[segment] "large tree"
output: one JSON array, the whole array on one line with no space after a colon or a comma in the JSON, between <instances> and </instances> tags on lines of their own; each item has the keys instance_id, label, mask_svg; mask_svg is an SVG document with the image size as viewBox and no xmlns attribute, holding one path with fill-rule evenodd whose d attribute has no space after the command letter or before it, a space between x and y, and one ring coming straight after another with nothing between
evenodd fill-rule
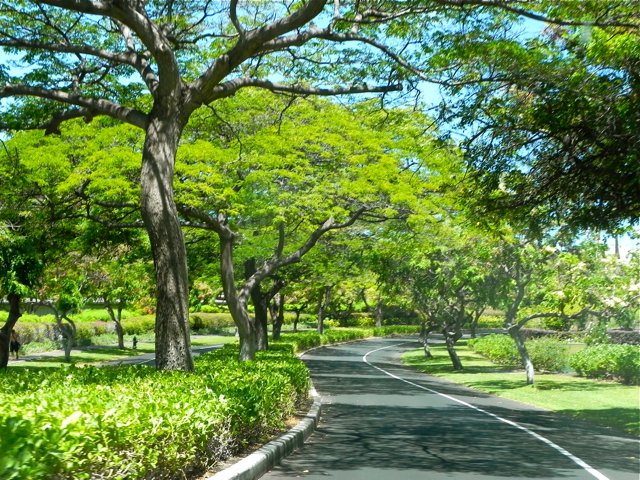
<instances>
[{"instance_id":1,"label":"large tree","mask_svg":"<svg viewBox=\"0 0 640 480\"><path fill-rule=\"evenodd\" d=\"M363 1L313 0L291 4L287 1L169 1L48 0L44 1L0 1L0 46L13 57L17 65L0 67L0 98L13 98L3 103L4 125L12 128L41 127L54 133L62 121L74 117L110 116L144 130L141 175L141 211L151 242L157 277L156 362L159 369L193 369L188 328L188 286L186 252L174 199L173 180L175 158L182 131L194 111L247 87L265 88L277 92L325 95L398 90L404 77L431 71L425 62L433 45L415 49L415 41L429 31L428 42L436 32L452 27L467 31L469 17L480 23L493 9L513 15L543 17L550 13L548 2L528 6L506 1L460 0ZM603 11L603 16L596 16L598 23L624 22L616 12ZM491 31L476 23L475 31ZM597 3L590 3L592 10L600 10Z\"/></svg>"}]
</instances>

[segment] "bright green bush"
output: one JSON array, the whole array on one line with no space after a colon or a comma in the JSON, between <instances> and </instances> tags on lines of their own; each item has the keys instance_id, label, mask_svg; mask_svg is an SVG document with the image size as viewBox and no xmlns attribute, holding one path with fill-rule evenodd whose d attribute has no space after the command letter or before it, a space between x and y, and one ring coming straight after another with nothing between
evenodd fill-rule
<instances>
[{"instance_id":1,"label":"bright green bush","mask_svg":"<svg viewBox=\"0 0 640 480\"><path fill-rule=\"evenodd\" d=\"M516 346L511 337L507 335L493 334L469 340L468 344L471 349L487 358L495 363L508 366L519 366L521 362Z\"/></svg>"},{"instance_id":2,"label":"bright green bush","mask_svg":"<svg viewBox=\"0 0 640 480\"><path fill-rule=\"evenodd\" d=\"M251 442L260 441L282 426L285 419L307 395L309 382L306 367L292 355L290 347L260 354L256 362L239 362L237 348L226 347L197 358L195 373L160 372L148 367L84 368L71 367L45 370L11 369L0 371L0 401L12 407L0 412L0 479L17 479L71 478L78 479L102 478L108 479L183 478L212 465Z\"/></svg>"},{"instance_id":3,"label":"bright green bush","mask_svg":"<svg viewBox=\"0 0 640 480\"><path fill-rule=\"evenodd\" d=\"M146 333L153 332L155 328L155 315L146 315L142 316L132 317L122 321L123 330L126 335L138 335Z\"/></svg>"},{"instance_id":4,"label":"bright green bush","mask_svg":"<svg viewBox=\"0 0 640 480\"><path fill-rule=\"evenodd\" d=\"M627 384L640 384L640 349L635 345L600 344L589 346L571 357L571 367L580 375L592 378L602 378L615 379Z\"/></svg>"},{"instance_id":5,"label":"bright green bush","mask_svg":"<svg viewBox=\"0 0 640 480\"><path fill-rule=\"evenodd\" d=\"M230 313L213 313L199 312L190 314L189 320L191 328L195 331L207 330L208 331L217 331L223 329L236 327Z\"/></svg>"},{"instance_id":6,"label":"bright green bush","mask_svg":"<svg viewBox=\"0 0 640 480\"><path fill-rule=\"evenodd\" d=\"M300 352L318 346L357 340L372 337L388 336L398 334L406 335L419 333L420 326L411 326L391 325L382 327L370 328L338 328L327 330L321 335L314 331L291 333L283 333L281 338L280 343L287 343L292 345L295 352Z\"/></svg>"},{"instance_id":7,"label":"bright green bush","mask_svg":"<svg viewBox=\"0 0 640 480\"><path fill-rule=\"evenodd\" d=\"M566 369L569 365L569 353L567 344L555 338L547 337L542 337L525 342L526 346L535 369L539 371L558 372Z\"/></svg>"},{"instance_id":8,"label":"bright green bush","mask_svg":"<svg viewBox=\"0 0 640 480\"><path fill-rule=\"evenodd\" d=\"M527 351L535 369L539 371L560 371L566 368L569 362L568 349L564 343L554 338L546 337L540 337L526 342ZM522 365L521 359L513 339L507 335L493 334L469 340L468 344L470 348L495 363L507 366L518 367Z\"/></svg>"}]
</instances>

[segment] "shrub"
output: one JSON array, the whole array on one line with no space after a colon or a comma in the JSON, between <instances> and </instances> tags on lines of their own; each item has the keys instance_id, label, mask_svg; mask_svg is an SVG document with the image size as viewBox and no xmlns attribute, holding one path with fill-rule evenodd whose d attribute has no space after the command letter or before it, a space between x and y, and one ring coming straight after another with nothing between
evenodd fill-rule
<instances>
[{"instance_id":1,"label":"shrub","mask_svg":"<svg viewBox=\"0 0 640 480\"><path fill-rule=\"evenodd\" d=\"M518 366L522 363L515 344L510 336L498 334L489 335L469 340L468 344L471 349L484 356L495 363L508 366Z\"/></svg>"},{"instance_id":2,"label":"shrub","mask_svg":"<svg viewBox=\"0 0 640 480\"><path fill-rule=\"evenodd\" d=\"M500 315L490 314L485 314L480 317L478 324L478 328L499 328L503 326L504 322L504 316Z\"/></svg>"},{"instance_id":3,"label":"shrub","mask_svg":"<svg viewBox=\"0 0 640 480\"><path fill-rule=\"evenodd\" d=\"M629 345L600 344L589 346L583 350L573 355L571 359L571 367L580 375L592 378L604 378L620 380L624 384L636 384L640 383L640 352L637 346Z\"/></svg>"},{"instance_id":4,"label":"shrub","mask_svg":"<svg viewBox=\"0 0 640 480\"><path fill-rule=\"evenodd\" d=\"M203 470L251 442L260 441L284 425L284 420L307 395L309 380L305 365L291 355L291 348L282 348L259 355L256 362L239 362L237 348L226 347L198 357L195 373L163 372L147 367L80 368L72 367L42 370L14 369L0 371L0 401L13 407L0 412L0 478L12 479L27 478L35 480L48 478L103 479L183 478Z\"/></svg>"},{"instance_id":5,"label":"shrub","mask_svg":"<svg viewBox=\"0 0 640 480\"><path fill-rule=\"evenodd\" d=\"M123 330L126 335L138 335L153 332L155 328L155 315L145 315L143 316L131 317L122 321Z\"/></svg>"},{"instance_id":6,"label":"shrub","mask_svg":"<svg viewBox=\"0 0 640 480\"><path fill-rule=\"evenodd\" d=\"M525 342L528 352L535 369L539 371L559 371L566 368L568 363L568 350L565 344L556 339L548 337L542 337ZM469 340L468 344L470 348L495 363L507 366L517 367L522 365L520 355L512 338L507 335L494 334Z\"/></svg>"},{"instance_id":7,"label":"shrub","mask_svg":"<svg viewBox=\"0 0 640 480\"><path fill-rule=\"evenodd\" d=\"M569 353L566 344L554 338L548 337L541 337L527 342L526 346L535 369L539 371L558 372L566 369L569 364Z\"/></svg>"}]
</instances>

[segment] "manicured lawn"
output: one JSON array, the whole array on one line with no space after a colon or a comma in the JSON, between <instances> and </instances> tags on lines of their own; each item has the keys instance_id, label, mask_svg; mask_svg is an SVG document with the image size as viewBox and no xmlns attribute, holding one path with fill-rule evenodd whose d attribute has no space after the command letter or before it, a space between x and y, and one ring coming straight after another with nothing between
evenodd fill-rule
<instances>
[{"instance_id":1,"label":"manicured lawn","mask_svg":"<svg viewBox=\"0 0 640 480\"><path fill-rule=\"evenodd\" d=\"M121 360L133 356L149 353L153 353L155 349L154 343L149 341L139 341L136 351L128 347L124 351L112 346L94 346L72 351L70 364L79 365L83 365L96 364L104 362ZM9 365L10 368L58 367L69 364L64 362L64 353L61 349L43 354L35 354L30 358L17 362L10 360ZM192 335L192 346L198 347L238 342L237 338L233 336L203 335ZM130 340L126 345L130 345Z\"/></svg>"},{"instance_id":2,"label":"manicured lawn","mask_svg":"<svg viewBox=\"0 0 640 480\"><path fill-rule=\"evenodd\" d=\"M403 357L404 362L426 373L474 388L478 390L561 413L572 415L597 424L618 428L637 435L640 435L640 387L605 381L599 381L566 375L536 373L535 384L531 386L527 385L524 371L517 371L494 364L468 349L464 342L457 349L465 369L459 372L453 371L446 349L438 346L431 348L435 359L429 360L425 359L423 351L419 350L406 353Z\"/></svg>"}]
</instances>

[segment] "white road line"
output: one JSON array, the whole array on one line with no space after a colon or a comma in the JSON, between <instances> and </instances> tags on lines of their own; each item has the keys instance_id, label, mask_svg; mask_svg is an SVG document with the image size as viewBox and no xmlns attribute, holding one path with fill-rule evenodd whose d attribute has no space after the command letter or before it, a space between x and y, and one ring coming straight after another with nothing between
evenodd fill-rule
<instances>
[{"instance_id":1,"label":"white road line","mask_svg":"<svg viewBox=\"0 0 640 480\"><path fill-rule=\"evenodd\" d=\"M599 480L610 480L609 478L588 464L584 461L548 439L533 431L517 423L499 416L466 402L451 396L423 386L402 378L370 363L366 358L371 354L386 349L405 344L406 342L392 345L372 350L366 353L362 358L363 362L383 373L393 378L401 381L418 388L440 396L477 411L485 414L493 418L527 433L537 439L546 444L571 460L590 474Z\"/></svg>"}]
</instances>

